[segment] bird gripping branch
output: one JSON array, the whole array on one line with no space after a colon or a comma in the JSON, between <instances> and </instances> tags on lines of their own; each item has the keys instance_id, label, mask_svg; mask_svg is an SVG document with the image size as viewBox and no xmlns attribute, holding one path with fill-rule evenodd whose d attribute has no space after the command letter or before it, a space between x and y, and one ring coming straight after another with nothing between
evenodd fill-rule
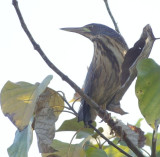
<instances>
[{"instance_id":1,"label":"bird gripping branch","mask_svg":"<svg viewBox=\"0 0 160 157\"><path fill-rule=\"evenodd\" d=\"M86 94L94 100L101 108L102 109L107 110L105 109L121 114L125 114L125 113L120 107L120 106L119 102L114 102L114 98L116 94L116 92L122 87L120 79L121 81L122 64L124 60L124 57L128 49L128 47L125 41L121 35L114 30L104 25L100 24L96 24L92 23L94 24L89 24L82 27L74 28L62 28L62 30L73 32L80 34L86 37L92 41L94 46L94 54L90 65L86 77L84 84L84 93ZM81 103L81 105L78 114L78 119L79 121L83 121L86 126L94 121L97 115L97 111L93 110L82 98Z\"/></svg>"}]
</instances>

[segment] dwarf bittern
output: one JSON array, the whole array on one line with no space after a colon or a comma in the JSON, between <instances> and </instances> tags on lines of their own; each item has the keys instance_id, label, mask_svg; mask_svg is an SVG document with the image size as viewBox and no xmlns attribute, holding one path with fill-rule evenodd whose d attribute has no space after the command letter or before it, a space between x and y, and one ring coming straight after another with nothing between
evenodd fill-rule
<instances>
[{"instance_id":1,"label":"dwarf bittern","mask_svg":"<svg viewBox=\"0 0 160 157\"><path fill-rule=\"evenodd\" d=\"M62 28L62 30L64 30L77 33L82 35L86 37L92 41L94 46L94 54L90 65L86 77L84 84L84 92L96 102L101 108L105 110L109 107L112 111L110 104L112 104L114 97L116 93L120 88L121 87L120 78L122 70L121 69L122 64L124 60L124 57L128 49L127 45L125 41L121 35L114 30L104 25L100 24L90 24L82 27L76 28ZM97 112L92 108L82 99L81 100L81 106L78 113L78 120L80 121L84 121L85 125L94 121L97 115Z\"/></svg>"}]
</instances>

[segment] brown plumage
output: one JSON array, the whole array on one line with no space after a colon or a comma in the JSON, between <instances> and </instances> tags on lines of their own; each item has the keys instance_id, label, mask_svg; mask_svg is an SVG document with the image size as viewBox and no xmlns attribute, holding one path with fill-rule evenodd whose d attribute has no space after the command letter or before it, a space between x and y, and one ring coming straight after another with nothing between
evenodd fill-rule
<instances>
[{"instance_id":1,"label":"brown plumage","mask_svg":"<svg viewBox=\"0 0 160 157\"><path fill-rule=\"evenodd\" d=\"M127 45L122 36L118 33L112 29L104 25L98 24L90 24L83 27L77 28L63 28L63 30L65 30L78 33L86 37L92 41L94 46L94 54L90 65L88 71L84 84L84 92L89 96L103 109L108 109L112 110L112 107L109 105L115 105L117 104L112 104L115 95L121 86L120 80L122 63L123 63L124 59L124 57L128 49ZM97 115L97 112L93 109L82 99L81 102L81 106L79 110L78 117L79 121L84 121L85 125L94 121Z\"/></svg>"}]
</instances>

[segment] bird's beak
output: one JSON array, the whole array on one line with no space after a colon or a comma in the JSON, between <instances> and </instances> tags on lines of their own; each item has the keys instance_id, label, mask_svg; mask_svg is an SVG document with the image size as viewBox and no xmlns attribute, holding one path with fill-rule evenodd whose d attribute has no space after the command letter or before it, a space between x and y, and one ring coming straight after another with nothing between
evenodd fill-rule
<instances>
[{"instance_id":1,"label":"bird's beak","mask_svg":"<svg viewBox=\"0 0 160 157\"><path fill-rule=\"evenodd\" d=\"M85 33L90 33L90 30L88 28L84 27L73 27L69 28L61 28L61 30L63 30L76 33L83 35L87 34Z\"/></svg>"}]
</instances>

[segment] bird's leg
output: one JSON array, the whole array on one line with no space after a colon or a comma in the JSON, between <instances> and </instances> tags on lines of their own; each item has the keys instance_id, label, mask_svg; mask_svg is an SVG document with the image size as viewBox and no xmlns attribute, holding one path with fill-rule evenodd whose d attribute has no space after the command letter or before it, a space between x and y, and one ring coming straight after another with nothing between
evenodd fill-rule
<instances>
[{"instance_id":1,"label":"bird's leg","mask_svg":"<svg viewBox=\"0 0 160 157\"><path fill-rule=\"evenodd\" d=\"M111 117L111 114L109 112L107 115L105 114L104 113L102 118L101 116L102 120L101 119L100 123L104 121L106 122L107 120L108 122ZM100 110L102 110L98 112L102 112L101 111L105 112L104 108L102 107L104 106L100 106Z\"/></svg>"}]
</instances>

